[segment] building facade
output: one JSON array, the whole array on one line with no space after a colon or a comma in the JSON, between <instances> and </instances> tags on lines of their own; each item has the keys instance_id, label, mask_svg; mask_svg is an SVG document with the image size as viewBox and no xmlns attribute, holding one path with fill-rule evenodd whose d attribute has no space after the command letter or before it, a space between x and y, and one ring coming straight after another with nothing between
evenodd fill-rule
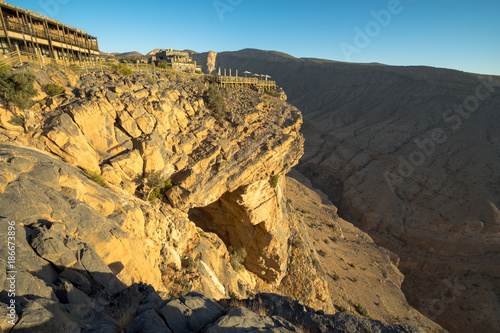
<instances>
[{"instance_id":1,"label":"building facade","mask_svg":"<svg viewBox=\"0 0 500 333\"><path fill-rule=\"evenodd\" d=\"M150 58L149 62L161 62L161 61L165 62L175 70L179 71L183 71L190 72L194 73L198 68L195 61L193 61L188 52L178 51L173 50L169 49L170 50L162 50L158 52Z\"/></svg>"},{"instance_id":2,"label":"building facade","mask_svg":"<svg viewBox=\"0 0 500 333\"><path fill-rule=\"evenodd\" d=\"M99 50L97 38L86 33L86 32L76 28L70 27L60 22L31 11L9 4L2 0L0 0L0 54L12 52L17 50L28 53L51 58L56 60L83 61L95 61L99 59Z\"/></svg>"}]
</instances>

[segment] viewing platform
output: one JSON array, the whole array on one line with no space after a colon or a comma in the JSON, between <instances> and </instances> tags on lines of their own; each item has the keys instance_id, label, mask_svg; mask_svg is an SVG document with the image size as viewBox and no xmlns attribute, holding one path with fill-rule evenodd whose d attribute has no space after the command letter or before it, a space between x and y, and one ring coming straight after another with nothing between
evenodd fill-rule
<instances>
[{"instance_id":1,"label":"viewing platform","mask_svg":"<svg viewBox=\"0 0 500 333\"><path fill-rule=\"evenodd\" d=\"M219 85L224 87L227 86L250 85L255 85L259 87L269 88L276 87L276 81L265 80L253 77L249 77L227 76L217 76L216 81Z\"/></svg>"}]
</instances>

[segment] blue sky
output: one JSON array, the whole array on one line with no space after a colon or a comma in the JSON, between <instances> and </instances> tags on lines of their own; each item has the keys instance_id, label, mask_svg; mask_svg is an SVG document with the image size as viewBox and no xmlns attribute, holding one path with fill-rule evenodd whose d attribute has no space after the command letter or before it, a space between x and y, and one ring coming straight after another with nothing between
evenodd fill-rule
<instances>
[{"instance_id":1,"label":"blue sky","mask_svg":"<svg viewBox=\"0 0 500 333\"><path fill-rule=\"evenodd\" d=\"M282 51L297 57L310 57L334 60L366 63L375 62L393 65L424 65L456 69L471 72L500 75L500 1L494 0L267 0L150 0L146 1L110 0L6 0L15 5L45 14L66 24L80 28L98 37L100 49L105 52L117 52L138 51L144 54L156 48L190 49L198 52L213 51L234 51L246 48Z\"/></svg>"}]
</instances>

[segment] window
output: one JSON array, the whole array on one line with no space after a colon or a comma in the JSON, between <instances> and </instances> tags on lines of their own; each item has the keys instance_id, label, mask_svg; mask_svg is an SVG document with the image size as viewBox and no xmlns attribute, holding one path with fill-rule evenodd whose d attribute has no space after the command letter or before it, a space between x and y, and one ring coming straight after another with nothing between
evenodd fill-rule
<instances>
[{"instance_id":1,"label":"window","mask_svg":"<svg viewBox=\"0 0 500 333\"><path fill-rule=\"evenodd\" d=\"M48 46L42 45L40 47L42 55L47 56L45 57L50 57L50 51Z\"/></svg>"},{"instance_id":2,"label":"window","mask_svg":"<svg viewBox=\"0 0 500 333\"><path fill-rule=\"evenodd\" d=\"M8 43L7 39L3 38L0 38L0 53L7 53L9 52Z\"/></svg>"}]
</instances>

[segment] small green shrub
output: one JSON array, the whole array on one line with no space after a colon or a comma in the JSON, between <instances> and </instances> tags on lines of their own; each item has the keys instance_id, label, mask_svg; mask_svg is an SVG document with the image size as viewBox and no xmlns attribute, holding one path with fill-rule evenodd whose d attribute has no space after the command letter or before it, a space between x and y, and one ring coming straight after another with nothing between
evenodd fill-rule
<instances>
[{"instance_id":1,"label":"small green shrub","mask_svg":"<svg viewBox=\"0 0 500 333\"><path fill-rule=\"evenodd\" d=\"M355 304L354 306L356 311L361 315L367 317L368 317L368 313L366 309L363 306L359 304Z\"/></svg>"},{"instance_id":2,"label":"small green shrub","mask_svg":"<svg viewBox=\"0 0 500 333\"><path fill-rule=\"evenodd\" d=\"M195 271L197 265L195 259L191 256L187 256L189 257L184 258L181 263L182 267L186 269L188 272L192 272Z\"/></svg>"},{"instance_id":3,"label":"small green shrub","mask_svg":"<svg viewBox=\"0 0 500 333\"><path fill-rule=\"evenodd\" d=\"M25 118L22 116L16 116L7 122L15 126L19 126L24 127L25 123Z\"/></svg>"},{"instance_id":4,"label":"small green shrub","mask_svg":"<svg viewBox=\"0 0 500 333\"><path fill-rule=\"evenodd\" d=\"M278 173L277 175L273 175L271 178L271 184L273 188L276 188L278 185L279 180L280 176Z\"/></svg>"},{"instance_id":5,"label":"small green shrub","mask_svg":"<svg viewBox=\"0 0 500 333\"><path fill-rule=\"evenodd\" d=\"M300 249L302 249L304 244L303 245L303 241L299 239L295 239L291 244L293 248Z\"/></svg>"},{"instance_id":6,"label":"small green shrub","mask_svg":"<svg viewBox=\"0 0 500 333\"><path fill-rule=\"evenodd\" d=\"M46 91L47 95L52 96L60 95L61 94L65 92L65 89L58 84L56 83L51 83L46 86Z\"/></svg>"},{"instance_id":7,"label":"small green shrub","mask_svg":"<svg viewBox=\"0 0 500 333\"><path fill-rule=\"evenodd\" d=\"M179 283L180 289L178 293L177 292L177 297L183 296L187 294L191 289L191 284L190 280L186 277L183 277Z\"/></svg>"},{"instance_id":8,"label":"small green shrub","mask_svg":"<svg viewBox=\"0 0 500 333\"><path fill-rule=\"evenodd\" d=\"M314 266L317 270L321 270L322 266L321 268L321 264L318 259L314 258L312 261Z\"/></svg>"},{"instance_id":9,"label":"small green shrub","mask_svg":"<svg viewBox=\"0 0 500 333\"><path fill-rule=\"evenodd\" d=\"M49 65L53 70L57 71L60 71L60 65L56 63L52 63Z\"/></svg>"},{"instance_id":10,"label":"small green shrub","mask_svg":"<svg viewBox=\"0 0 500 333\"><path fill-rule=\"evenodd\" d=\"M74 71L72 72L77 72L81 70L81 67L76 64L72 63L74 64L70 64L69 66L69 70Z\"/></svg>"},{"instance_id":11,"label":"small green shrub","mask_svg":"<svg viewBox=\"0 0 500 333\"><path fill-rule=\"evenodd\" d=\"M34 105L36 103L31 99L38 95L38 91L33 87L36 78L33 74L25 72L13 73L3 67L0 71L0 98L9 103L11 103L22 110L27 109Z\"/></svg>"},{"instance_id":12,"label":"small green shrub","mask_svg":"<svg viewBox=\"0 0 500 333\"><path fill-rule=\"evenodd\" d=\"M133 74L132 70L123 63L120 63L112 65L113 71L114 74L121 75L130 76Z\"/></svg>"},{"instance_id":13,"label":"small green shrub","mask_svg":"<svg viewBox=\"0 0 500 333\"><path fill-rule=\"evenodd\" d=\"M369 317L367 310L360 304L358 303L354 303L351 301L349 301L349 304L354 307L355 310L361 315L365 317Z\"/></svg>"},{"instance_id":14,"label":"small green shrub","mask_svg":"<svg viewBox=\"0 0 500 333\"><path fill-rule=\"evenodd\" d=\"M154 76L148 75L147 74L146 81L149 84L154 84L156 82L155 78L152 77Z\"/></svg>"},{"instance_id":15,"label":"small green shrub","mask_svg":"<svg viewBox=\"0 0 500 333\"><path fill-rule=\"evenodd\" d=\"M198 91L198 93L203 94L204 90L205 92L206 87L204 83L202 81L198 80L197 79L196 83Z\"/></svg>"},{"instance_id":16,"label":"small green shrub","mask_svg":"<svg viewBox=\"0 0 500 333\"><path fill-rule=\"evenodd\" d=\"M338 306L338 308L339 312L346 313L348 313L348 309L343 306Z\"/></svg>"},{"instance_id":17,"label":"small green shrub","mask_svg":"<svg viewBox=\"0 0 500 333\"><path fill-rule=\"evenodd\" d=\"M208 108L214 111L216 119L220 122L226 117L226 107L225 100L218 86L212 84L207 92L206 100Z\"/></svg>"},{"instance_id":18,"label":"small green shrub","mask_svg":"<svg viewBox=\"0 0 500 333\"><path fill-rule=\"evenodd\" d=\"M90 179L97 183L98 184L103 187L106 187L107 185L107 183L106 182L98 172L90 172L89 175Z\"/></svg>"},{"instance_id":19,"label":"small green shrub","mask_svg":"<svg viewBox=\"0 0 500 333\"><path fill-rule=\"evenodd\" d=\"M160 198L164 196L168 190L169 190L174 187L173 186L171 179L166 179L161 181L159 185L155 187L149 196L149 201L153 201L157 198L160 197Z\"/></svg>"},{"instance_id":20,"label":"small green shrub","mask_svg":"<svg viewBox=\"0 0 500 333\"><path fill-rule=\"evenodd\" d=\"M338 281L340 280L340 276L336 273L335 273L331 276L334 281Z\"/></svg>"},{"instance_id":21,"label":"small green shrub","mask_svg":"<svg viewBox=\"0 0 500 333\"><path fill-rule=\"evenodd\" d=\"M272 96L276 96L276 93L273 91L269 89L266 89L265 92L270 95Z\"/></svg>"},{"instance_id":22,"label":"small green shrub","mask_svg":"<svg viewBox=\"0 0 500 333\"><path fill-rule=\"evenodd\" d=\"M230 263L231 265L235 271L239 271L243 269L244 268L243 263L245 258L247 254L245 249L243 247L236 250L231 246L229 246L228 249L230 256Z\"/></svg>"},{"instance_id":23,"label":"small green shrub","mask_svg":"<svg viewBox=\"0 0 500 333\"><path fill-rule=\"evenodd\" d=\"M152 189L147 200L154 201L156 198L164 196L167 191L173 187L173 185L171 181L171 179L165 179L161 177L161 172L156 172L152 174L151 174L148 179L147 186Z\"/></svg>"},{"instance_id":24,"label":"small green shrub","mask_svg":"<svg viewBox=\"0 0 500 333\"><path fill-rule=\"evenodd\" d=\"M166 69L168 68L168 64L164 62L160 63L156 66L162 69Z\"/></svg>"}]
</instances>

